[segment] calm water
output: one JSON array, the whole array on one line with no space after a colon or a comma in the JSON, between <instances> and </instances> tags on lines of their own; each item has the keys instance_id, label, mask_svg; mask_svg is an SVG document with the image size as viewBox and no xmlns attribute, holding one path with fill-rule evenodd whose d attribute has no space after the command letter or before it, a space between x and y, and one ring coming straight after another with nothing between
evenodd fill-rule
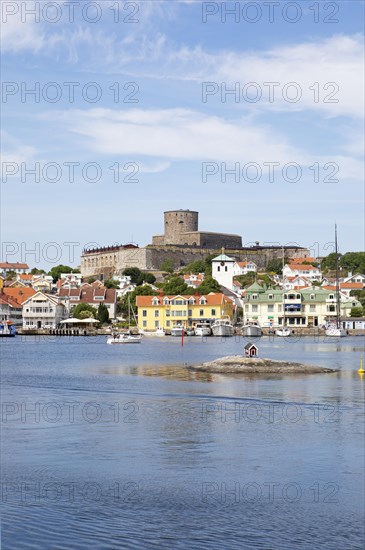
<instances>
[{"instance_id":1,"label":"calm water","mask_svg":"<svg viewBox=\"0 0 365 550\"><path fill-rule=\"evenodd\" d=\"M2 548L7 549L186 549L361 549L364 544L364 381L357 372L364 339L357 337L328 341L303 338L298 341L259 339L260 356L296 360L340 369L336 374L253 378L245 376L193 374L178 366L242 352L243 339L186 339L183 349L178 338L146 339L138 346L107 346L103 337L92 339L17 338L0 342L2 362Z\"/></svg>"}]
</instances>

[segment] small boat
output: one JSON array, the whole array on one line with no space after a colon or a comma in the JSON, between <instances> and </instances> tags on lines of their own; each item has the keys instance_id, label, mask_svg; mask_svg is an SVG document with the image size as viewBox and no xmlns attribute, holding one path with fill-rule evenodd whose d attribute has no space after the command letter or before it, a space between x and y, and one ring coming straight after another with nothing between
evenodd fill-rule
<instances>
[{"instance_id":1,"label":"small boat","mask_svg":"<svg viewBox=\"0 0 365 550\"><path fill-rule=\"evenodd\" d=\"M292 332L291 331L287 326L283 326L283 327L278 329L275 331L275 335L281 337L287 337L291 336Z\"/></svg>"},{"instance_id":2,"label":"small boat","mask_svg":"<svg viewBox=\"0 0 365 550\"><path fill-rule=\"evenodd\" d=\"M171 329L171 336L182 336L183 332L185 335L185 328L182 326L178 325L172 328Z\"/></svg>"},{"instance_id":3,"label":"small boat","mask_svg":"<svg viewBox=\"0 0 365 550\"><path fill-rule=\"evenodd\" d=\"M117 333L119 334L114 334L111 336L107 338L107 344L136 344L141 342L141 335L137 334L136 335L129 333L120 333L122 334Z\"/></svg>"},{"instance_id":4,"label":"small boat","mask_svg":"<svg viewBox=\"0 0 365 550\"><path fill-rule=\"evenodd\" d=\"M195 330L192 328L187 328L186 331L186 335L189 336L195 336Z\"/></svg>"},{"instance_id":5,"label":"small boat","mask_svg":"<svg viewBox=\"0 0 365 550\"><path fill-rule=\"evenodd\" d=\"M130 303L130 298L128 293L128 307L129 311L128 318L129 331L126 333L114 333L107 338L107 344L135 344L140 343L142 338L140 334L132 334L131 331L130 315L131 310L136 321L135 315L132 307Z\"/></svg>"},{"instance_id":6,"label":"small boat","mask_svg":"<svg viewBox=\"0 0 365 550\"><path fill-rule=\"evenodd\" d=\"M213 336L217 336L226 337L233 336L234 332L234 328L231 322L229 317L225 318L217 319L214 322L211 327L212 329Z\"/></svg>"},{"instance_id":7,"label":"small boat","mask_svg":"<svg viewBox=\"0 0 365 550\"><path fill-rule=\"evenodd\" d=\"M248 337L261 337L262 335L262 330L258 323L254 321L250 321L245 323L242 328L242 335Z\"/></svg>"},{"instance_id":8,"label":"small boat","mask_svg":"<svg viewBox=\"0 0 365 550\"><path fill-rule=\"evenodd\" d=\"M326 336L335 337L346 337L347 335L347 331L339 326L335 325L337 324L333 324L329 326L328 326L325 332Z\"/></svg>"},{"instance_id":9,"label":"small boat","mask_svg":"<svg viewBox=\"0 0 365 550\"><path fill-rule=\"evenodd\" d=\"M166 335L166 333L164 329L162 328L158 328L154 331L142 331L142 334L145 336L162 337Z\"/></svg>"},{"instance_id":10,"label":"small boat","mask_svg":"<svg viewBox=\"0 0 365 550\"><path fill-rule=\"evenodd\" d=\"M212 331L211 327L209 323L197 323L195 326L195 331L194 331L196 336L200 336L203 337L212 335Z\"/></svg>"},{"instance_id":11,"label":"small boat","mask_svg":"<svg viewBox=\"0 0 365 550\"><path fill-rule=\"evenodd\" d=\"M15 337L16 333L16 329L10 322L6 321L0 321L0 337Z\"/></svg>"},{"instance_id":12,"label":"small boat","mask_svg":"<svg viewBox=\"0 0 365 550\"><path fill-rule=\"evenodd\" d=\"M347 337L347 331L341 327L341 304L339 282L339 264L338 251L337 230L337 226L335 223L335 243L336 265L336 319L335 323L329 323L325 331L326 336L333 337Z\"/></svg>"}]
</instances>

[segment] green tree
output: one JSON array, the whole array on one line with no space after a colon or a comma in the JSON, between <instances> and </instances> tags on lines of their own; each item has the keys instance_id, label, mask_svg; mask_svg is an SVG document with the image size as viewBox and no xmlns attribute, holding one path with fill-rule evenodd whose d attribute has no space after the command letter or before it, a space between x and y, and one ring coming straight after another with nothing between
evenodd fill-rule
<instances>
[{"instance_id":1,"label":"green tree","mask_svg":"<svg viewBox=\"0 0 365 550\"><path fill-rule=\"evenodd\" d=\"M97 317L96 318L102 323L108 323L110 322L109 317L109 313L108 309L104 303L100 303L98 307L97 313Z\"/></svg>"},{"instance_id":2,"label":"green tree","mask_svg":"<svg viewBox=\"0 0 365 550\"><path fill-rule=\"evenodd\" d=\"M235 279L239 281L243 287L247 287L251 285L255 282L256 275L255 272L251 271L244 275L235 276Z\"/></svg>"},{"instance_id":3,"label":"green tree","mask_svg":"<svg viewBox=\"0 0 365 550\"><path fill-rule=\"evenodd\" d=\"M87 303L81 303L76 306L73 307L71 311L71 316L80 319L90 317L96 318L97 312L97 311L94 307ZM83 312L87 312L86 316ZM84 316L79 316L82 314Z\"/></svg>"},{"instance_id":4,"label":"green tree","mask_svg":"<svg viewBox=\"0 0 365 550\"><path fill-rule=\"evenodd\" d=\"M363 313L363 307L358 306L356 307L352 307L350 313L350 317L362 317Z\"/></svg>"},{"instance_id":5,"label":"green tree","mask_svg":"<svg viewBox=\"0 0 365 550\"><path fill-rule=\"evenodd\" d=\"M31 275L36 275L47 274L45 273L47 272L42 269L32 268L32 270L30 272Z\"/></svg>"},{"instance_id":6,"label":"green tree","mask_svg":"<svg viewBox=\"0 0 365 550\"><path fill-rule=\"evenodd\" d=\"M199 294L208 294L211 292L221 292L221 288L219 283L212 277L211 276L207 276L199 286L197 290Z\"/></svg>"},{"instance_id":7,"label":"green tree","mask_svg":"<svg viewBox=\"0 0 365 550\"><path fill-rule=\"evenodd\" d=\"M324 272L332 271L335 270L336 266L336 253L334 252L329 254L329 255L322 259L321 266L321 270ZM341 254L338 254L339 258L341 258Z\"/></svg>"},{"instance_id":8,"label":"green tree","mask_svg":"<svg viewBox=\"0 0 365 550\"><path fill-rule=\"evenodd\" d=\"M7 271L5 279L8 280L6 281L12 280L16 278L16 272L12 270L8 270L10 271Z\"/></svg>"},{"instance_id":9,"label":"green tree","mask_svg":"<svg viewBox=\"0 0 365 550\"><path fill-rule=\"evenodd\" d=\"M91 284L96 281L96 278L94 277L90 277L92 278L89 278L87 282L90 284Z\"/></svg>"},{"instance_id":10,"label":"green tree","mask_svg":"<svg viewBox=\"0 0 365 550\"><path fill-rule=\"evenodd\" d=\"M154 284L156 282L156 278L152 273L146 272L148 273L143 273L143 281L150 284Z\"/></svg>"},{"instance_id":11,"label":"green tree","mask_svg":"<svg viewBox=\"0 0 365 550\"><path fill-rule=\"evenodd\" d=\"M174 269L174 264L172 259L167 258L161 263L160 268L161 271L169 273L173 273Z\"/></svg>"},{"instance_id":12,"label":"green tree","mask_svg":"<svg viewBox=\"0 0 365 550\"><path fill-rule=\"evenodd\" d=\"M273 259L268 262L266 267L266 271L270 273L282 274L282 271L283 263L282 259ZM284 258L284 266L287 262L287 259Z\"/></svg>"},{"instance_id":13,"label":"green tree","mask_svg":"<svg viewBox=\"0 0 365 550\"><path fill-rule=\"evenodd\" d=\"M345 269L354 273L365 273L365 252L348 252L343 255L340 258L339 264L342 269Z\"/></svg>"},{"instance_id":14,"label":"green tree","mask_svg":"<svg viewBox=\"0 0 365 550\"><path fill-rule=\"evenodd\" d=\"M187 286L183 279L178 276L172 276L171 278L162 285L162 289L165 294L172 295L183 294L187 292L191 292L192 291L191 287Z\"/></svg>"},{"instance_id":15,"label":"green tree","mask_svg":"<svg viewBox=\"0 0 365 550\"><path fill-rule=\"evenodd\" d=\"M48 274L53 277L54 284L55 283L56 283L60 277L61 273L79 273L81 272L77 269L72 268L69 266L60 264L60 265L54 267L50 270Z\"/></svg>"},{"instance_id":16,"label":"green tree","mask_svg":"<svg viewBox=\"0 0 365 550\"><path fill-rule=\"evenodd\" d=\"M126 268L123 272L123 276L124 275L131 277L131 283L134 284L138 284L138 282L140 278L142 273L140 269L136 267L128 267L130 268Z\"/></svg>"},{"instance_id":17,"label":"green tree","mask_svg":"<svg viewBox=\"0 0 365 550\"><path fill-rule=\"evenodd\" d=\"M119 289L120 285L120 284L117 280L113 279L108 279L104 281L104 286L109 289Z\"/></svg>"}]
</instances>

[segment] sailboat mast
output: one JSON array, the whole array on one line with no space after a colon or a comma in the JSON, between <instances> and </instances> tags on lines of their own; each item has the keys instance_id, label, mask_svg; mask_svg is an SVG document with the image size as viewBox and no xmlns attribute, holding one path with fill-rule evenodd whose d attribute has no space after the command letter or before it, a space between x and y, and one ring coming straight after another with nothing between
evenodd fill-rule
<instances>
[{"instance_id":1,"label":"sailboat mast","mask_svg":"<svg viewBox=\"0 0 365 550\"><path fill-rule=\"evenodd\" d=\"M284 247L282 247L282 283L283 301L283 327L285 327L285 298L284 279L284 270L285 260Z\"/></svg>"},{"instance_id":2,"label":"sailboat mast","mask_svg":"<svg viewBox=\"0 0 365 550\"><path fill-rule=\"evenodd\" d=\"M336 324L338 329L340 326L340 299L339 278L339 270L338 251L337 230L337 224L335 224L335 242L336 264Z\"/></svg>"}]
</instances>

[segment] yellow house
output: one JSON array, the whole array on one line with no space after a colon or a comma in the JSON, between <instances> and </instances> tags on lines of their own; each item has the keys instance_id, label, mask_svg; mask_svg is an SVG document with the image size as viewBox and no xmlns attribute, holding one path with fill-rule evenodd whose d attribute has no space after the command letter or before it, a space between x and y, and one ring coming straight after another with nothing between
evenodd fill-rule
<instances>
[{"instance_id":1,"label":"yellow house","mask_svg":"<svg viewBox=\"0 0 365 550\"><path fill-rule=\"evenodd\" d=\"M205 295L177 296L167 296L163 295L155 296L136 296L136 302L138 317L138 328L144 330L153 331L160 327L168 331L175 326L193 327L199 322L204 322L213 323L215 319L220 319L228 316L232 321L234 309L234 305L233 301L222 293L212 293Z\"/></svg>"},{"instance_id":2,"label":"yellow house","mask_svg":"<svg viewBox=\"0 0 365 550\"><path fill-rule=\"evenodd\" d=\"M0 277L0 290L3 288L4 284L4 279L1 275Z\"/></svg>"}]
</instances>

